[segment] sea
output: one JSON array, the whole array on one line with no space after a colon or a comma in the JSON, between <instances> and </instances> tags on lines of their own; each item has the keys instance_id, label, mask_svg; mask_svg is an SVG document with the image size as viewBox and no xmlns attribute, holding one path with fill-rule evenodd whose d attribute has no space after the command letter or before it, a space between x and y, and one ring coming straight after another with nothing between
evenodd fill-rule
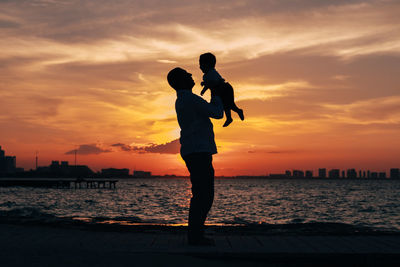
<instances>
[{"instance_id":1,"label":"sea","mask_svg":"<svg viewBox=\"0 0 400 267\"><path fill-rule=\"evenodd\" d=\"M318 223L338 223L400 231L400 180L371 180L273 179L239 179L215 179L215 199L206 224L219 226L276 225ZM183 178L153 178L151 179L120 179L115 189L68 189L21 187L0 187L0 222L14 221L25 222L45 222L78 221L102 224L139 225L186 225L191 194L190 180Z\"/></svg>"}]
</instances>

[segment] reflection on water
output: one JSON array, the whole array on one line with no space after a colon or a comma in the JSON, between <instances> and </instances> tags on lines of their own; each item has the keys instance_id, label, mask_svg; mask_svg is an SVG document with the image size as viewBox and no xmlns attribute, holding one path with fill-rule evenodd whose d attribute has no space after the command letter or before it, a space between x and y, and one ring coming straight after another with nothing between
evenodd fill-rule
<instances>
[{"instance_id":1,"label":"reflection on water","mask_svg":"<svg viewBox=\"0 0 400 267\"><path fill-rule=\"evenodd\" d=\"M229 179L215 181L215 201L207 223L215 225L277 224L319 222L337 222L361 225L400 229L400 181L388 180L381 181L373 180L261 180ZM137 179L137 180L120 180L115 190L95 189L76 189L26 188L22 187L0 188L0 215L3 220L7 216L18 216L25 218L53 216L59 218L66 217L78 220L110 224L138 225L147 224L186 225L190 195L190 181L185 179Z\"/></svg>"}]
</instances>

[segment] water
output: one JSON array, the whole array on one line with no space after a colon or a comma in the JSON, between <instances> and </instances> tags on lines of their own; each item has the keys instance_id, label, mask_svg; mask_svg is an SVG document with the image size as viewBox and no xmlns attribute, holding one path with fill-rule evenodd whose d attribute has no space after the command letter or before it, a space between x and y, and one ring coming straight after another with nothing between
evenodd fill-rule
<instances>
[{"instance_id":1,"label":"water","mask_svg":"<svg viewBox=\"0 0 400 267\"><path fill-rule=\"evenodd\" d=\"M228 225L279 224L325 222L344 223L348 224L400 230L400 181L392 180L296 180L227 179L215 181L215 199L207 224ZM35 220L67 219L94 221L100 222L111 221L123 224L147 223L152 224L185 224L187 220L189 201L191 195L189 179L137 179L135 180L120 180L117 184L117 189L69 189L14 187L0 187L0 221L11 217L15 218Z\"/></svg>"}]
</instances>

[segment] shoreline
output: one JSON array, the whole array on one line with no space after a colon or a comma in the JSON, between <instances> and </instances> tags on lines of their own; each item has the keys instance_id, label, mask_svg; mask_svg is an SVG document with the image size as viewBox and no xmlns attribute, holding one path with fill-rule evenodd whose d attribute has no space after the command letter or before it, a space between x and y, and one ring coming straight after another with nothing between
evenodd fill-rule
<instances>
[{"instance_id":1,"label":"shoreline","mask_svg":"<svg viewBox=\"0 0 400 267\"><path fill-rule=\"evenodd\" d=\"M218 235L230 234L237 235L267 235L271 236L282 235L303 235L307 236L320 235L347 235L351 236L374 235L385 235L400 236L400 230L347 224L343 223L321 222L310 222L308 223L268 224L250 224L246 225L242 224L233 225L211 224L206 224L206 231ZM12 225L24 227L47 227L65 229L75 229L87 231L120 232L137 232L182 233L186 233L187 229L187 224L144 223L126 223L119 221L112 221L108 220L104 221L90 221L60 218L50 218L49 220L24 218L14 218L10 217L5 220L0 220L0 225Z\"/></svg>"}]
</instances>

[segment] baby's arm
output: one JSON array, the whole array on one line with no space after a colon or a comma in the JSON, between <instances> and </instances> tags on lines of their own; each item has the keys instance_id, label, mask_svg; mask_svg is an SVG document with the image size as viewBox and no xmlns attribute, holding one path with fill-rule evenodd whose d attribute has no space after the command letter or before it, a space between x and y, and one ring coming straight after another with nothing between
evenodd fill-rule
<instances>
[{"instance_id":1,"label":"baby's arm","mask_svg":"<svg viewBox=\"0 0 400 267\"><path fill-rule=\"evenodd\" d=\"M203 96L205 92L209 89L209 86L208 88L203 80L201 83L201 86L203 86L203 88L200 94Z\"/></svg>"},{"instance_id":2,"label":"baby's arm","mask_svg":"<svg viewBox=\"0 0 400 267\"><path fill-rule=\"evenodd\" d=\"M205 86L204 86L200 94L203 95L204 95L204 94L209 88Z\"/></svg>"}]
</instances>

